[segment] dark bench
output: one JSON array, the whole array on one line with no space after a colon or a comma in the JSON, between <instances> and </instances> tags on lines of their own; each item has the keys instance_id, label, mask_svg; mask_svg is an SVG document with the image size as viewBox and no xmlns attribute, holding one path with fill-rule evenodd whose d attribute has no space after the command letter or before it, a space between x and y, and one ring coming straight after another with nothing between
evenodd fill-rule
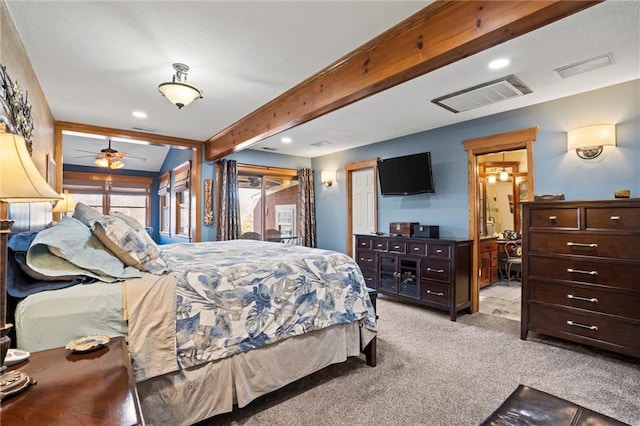
<instances>
[{"instance_id":1,"label":"dark bench","mask_svg":"<svg viewBox=\"0 0 640 426\"><path fill-rule=\"evenodd\" d=\"M595 425L602 426L618 426L627 424L550 394L538 390L524 385L520 385L480 426L500 426L513 425L524 426L528 425L579 426Z\"/></svg>"}]
</instances>

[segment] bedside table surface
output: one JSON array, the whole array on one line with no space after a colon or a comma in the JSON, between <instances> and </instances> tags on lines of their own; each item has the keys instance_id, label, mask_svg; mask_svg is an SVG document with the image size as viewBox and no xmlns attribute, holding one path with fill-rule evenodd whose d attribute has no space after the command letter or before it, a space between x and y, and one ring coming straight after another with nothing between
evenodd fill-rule
<instances>
[{"instance_id":1,"label":"bedside table surface","mask_svg":"<svg viewBox=\"0 0 640 426\"><path fill-rule=\"evenodd\" d=\"M23 371L37 382L25 391L1 402L0 409L2 425L45 424L49 425L64 424L101 425L99 424L122 425L143 424L129 356L124 338L115 336L106 346L87 353L72 353L64 348L58 348L32 353L27 361L12 366L8 369Z\"/></svg>"}]
</instances>

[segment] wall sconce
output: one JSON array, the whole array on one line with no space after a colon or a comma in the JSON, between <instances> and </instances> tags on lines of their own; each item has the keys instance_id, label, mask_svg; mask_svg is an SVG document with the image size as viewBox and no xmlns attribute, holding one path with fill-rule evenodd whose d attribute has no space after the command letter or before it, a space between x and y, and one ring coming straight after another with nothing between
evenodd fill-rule
<instances>
[{"instance_id":1,"label":"wall sconce","mask_svg":"<svg viewBox=\"0 0 640 426\"><path fill-rule=\"evenodd\" d=\"M567 132L567 151L575 150L577 155L581 158L586 159L593 159L599 156L602 152L604 146L616 146L616 133L615 124L602 124L583 127L571 130Z\"/></svg>"},{"instance_id":2,"label":"wall sconce","mask_svg":"<svg viewBox=\"0 0 640 426\"><path fill-rule=\"evenodd\" d=\"M174 104L180 109L197 99L203 98L201 90L191 85L186 83L187 73L189 69L187 65L179 63L174 63L173 67L176 72L171 82L166 82L159 85L158 89L170 102Z\"/></svg>"},{"instance_id":3,"label":"wall sconce","mask_svg":"<svg viewBox=\"0 0 640 426\"><path fill-rule=\"evenodd\" d=\"M495 184L497 180L496 177L496 175L491 175L487 176L487 182L490 184Z\"/></svg>"},{"instance_id":4,"label":"wall sconce","mask_svg":"<svg viewBox=\"0 0 640 426\"><path fill-rule=\"evenodd\" d=\"M336 172L334 171L322 171L321 174L321 181L325 187L328 187L332 186L333 182L336 181Z\"/></svg>"}]
</instances>

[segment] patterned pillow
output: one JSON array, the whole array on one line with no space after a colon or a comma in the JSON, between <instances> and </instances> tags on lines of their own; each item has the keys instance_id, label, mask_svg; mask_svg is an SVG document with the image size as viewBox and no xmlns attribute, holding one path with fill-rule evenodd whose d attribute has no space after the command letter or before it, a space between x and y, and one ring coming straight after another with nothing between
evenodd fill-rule
<instances>
[{"instance_id":1,"label":"patterned pillow","mask_svg":"<svg viewBox=\"0 0 640 426\"><path fill-rule=\"evenodd\" d=\"M120 217L115 216L106 216L102 215L98 218L93 220L91 226L96 237L124 263L129 266L158 275L160 275L168 271L167 265L161 255L160 249L141 225L138 229L131 226Z\"/></svg>"},{"instance_id":2,"label":"patterned pillow","mask_svg":"<svg viewBox=\"0 0 640 426\"><path fill-rule=\"evenodd\" d=\"M102 215L101 213L89 206L81 202L77 202L75 207L74 212L72 217L78 220L90 228L93 221L101 217Z\"/></svg>"}]
</instances>

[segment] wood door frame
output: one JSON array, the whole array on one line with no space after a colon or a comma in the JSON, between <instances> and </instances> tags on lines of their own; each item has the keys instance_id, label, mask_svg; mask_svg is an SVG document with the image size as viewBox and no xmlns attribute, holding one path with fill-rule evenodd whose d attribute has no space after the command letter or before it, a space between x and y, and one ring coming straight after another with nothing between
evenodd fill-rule
<instances>
[{"instance_id":1,"label":"wood door frame","mask_svg":"<svg viewBox=\"0 0 640 426\"><path fill-rule=\"evenodd\" d=\"M344 166L346 186L346 216L347 220L346 243L346 249L345 253L349 256L353 256L352 247L353 230L352 221L352 172L367 169L372 169L374 176L374 191L375 195L373 200L374 216L374 232L377 232L378 228L377 185L377 180L375 179L377 172L377 158L371 158L354 162L346 163Z\"/></svg>"},{"instance_id":2,"label":"wood door frame","mask_svg":"<svg viewBox=\"0 0 640 426\"><path fill-rule=\"evenodd\" d=\"M533 200L534 194L534 177L533 144L537 137L538 126L509 132L466 140L463 142L465 151L467 151L469 194L469 239L473 240L472 279L472 304L471 309L472 313L477 312L479 308L479 282L478 278L479 264L479 236L478 232L479 202L479 187L478 183L479 171L477 156L496 152L523 149L527 149L527 177L529 184L528 201Z\"/></svg>"}]
</instances>

